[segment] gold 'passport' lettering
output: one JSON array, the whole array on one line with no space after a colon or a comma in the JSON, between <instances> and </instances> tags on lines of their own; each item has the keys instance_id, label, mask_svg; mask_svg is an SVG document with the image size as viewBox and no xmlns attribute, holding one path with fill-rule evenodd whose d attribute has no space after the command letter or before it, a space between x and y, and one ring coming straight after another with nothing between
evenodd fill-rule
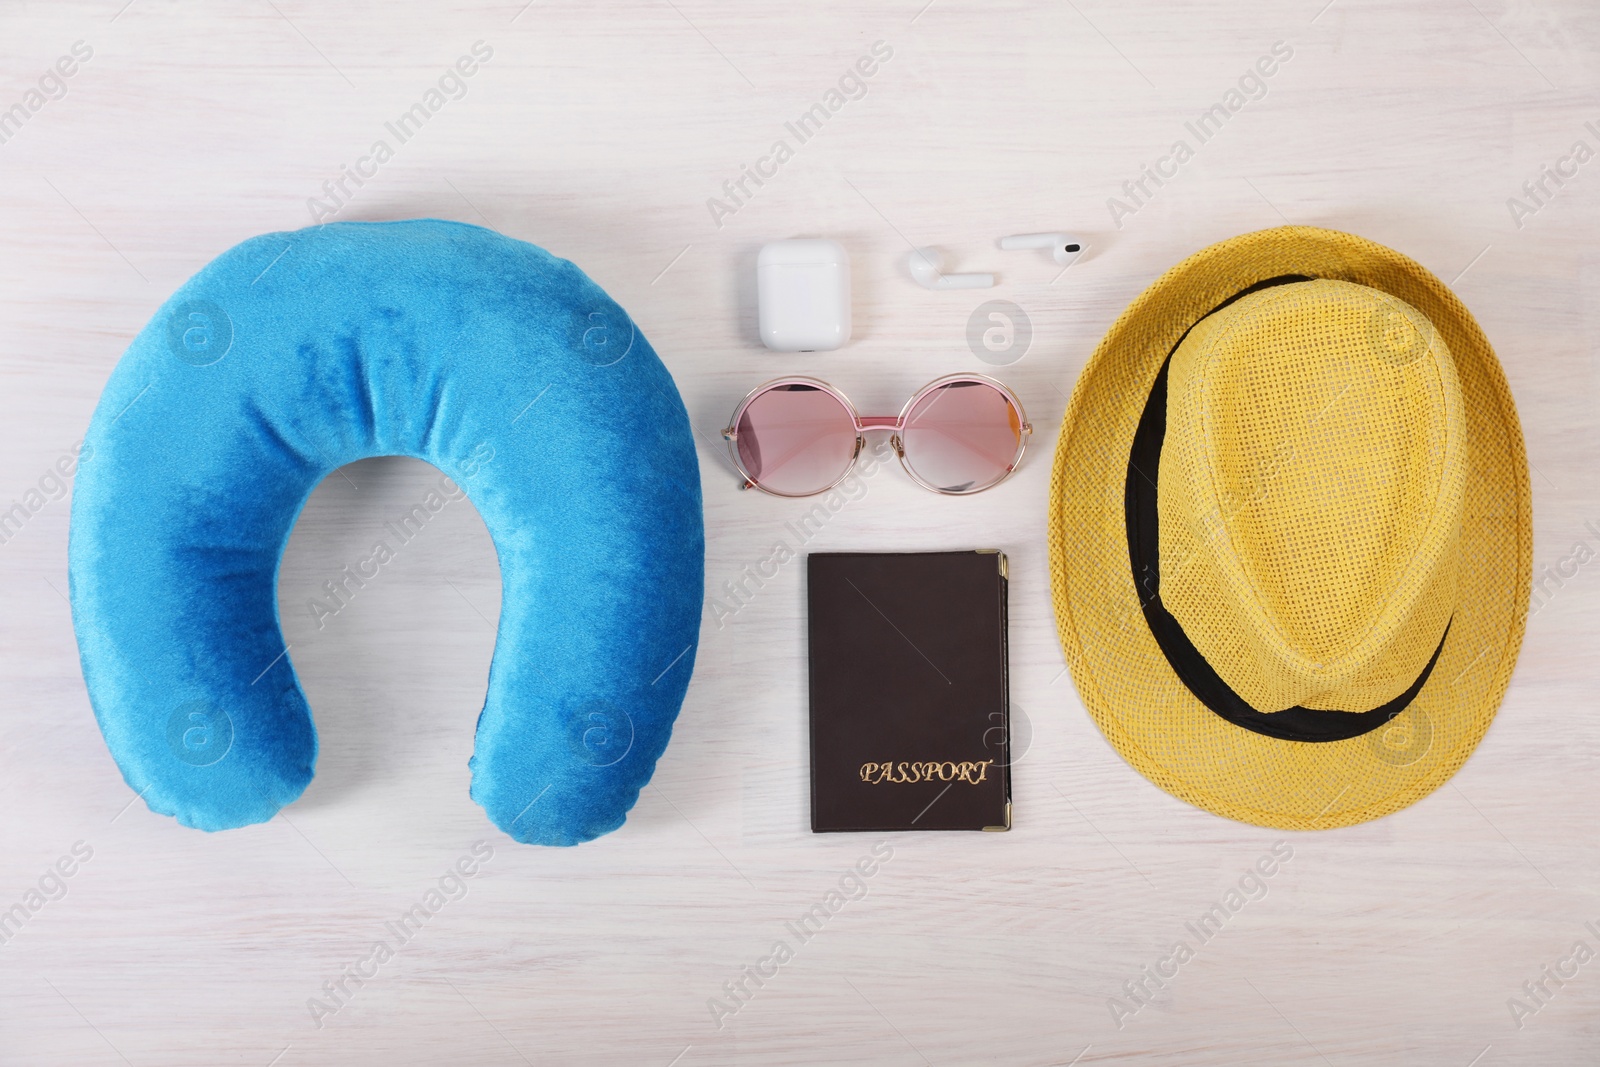
<instances>
[{"instance_id":1,"label":"gold 'passport' lettering","mask_svg":"<svg viewBox=\"0 0 1600 1067\"><path fill-rule=\"evenodd\" d=\"M861 781L871 784L898 784L940 781L958 781L974 784L982 783L993 760L956 762L919 761L883 762L869 762L862 765L859 773Z\"/></svg>"}]
</instances>

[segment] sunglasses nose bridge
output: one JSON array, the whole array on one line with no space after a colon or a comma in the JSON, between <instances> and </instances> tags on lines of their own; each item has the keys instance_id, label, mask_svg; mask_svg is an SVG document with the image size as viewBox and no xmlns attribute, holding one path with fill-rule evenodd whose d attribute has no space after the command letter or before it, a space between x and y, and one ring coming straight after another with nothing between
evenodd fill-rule
<instances>
[{"instance_id":1,"label":"sunglasses nose bridge","mask_svg":"<svg viewBox=\"0 0 1600 1067\"><path fill-rule=\"evenodd\" d=\"M857 456L864 445L866 433L877 431L890 433L890 442L897 456L904 458L904 450L901 438L902 425L899 416L867 416L859 419L857 438Z\"/></svg>"}]
</instances>

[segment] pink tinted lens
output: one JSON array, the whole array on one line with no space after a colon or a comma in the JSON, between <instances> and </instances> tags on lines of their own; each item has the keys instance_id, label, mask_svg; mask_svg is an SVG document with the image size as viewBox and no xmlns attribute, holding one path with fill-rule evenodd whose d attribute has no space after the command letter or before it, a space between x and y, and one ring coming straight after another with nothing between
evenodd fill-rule
<instances>
[{"instance_id":1,"label":"pink tinted lens","mask_svg":"<svg viewBox=\"0 0 1600 1067\"><path fill-rule=\"evenodd\" d=\"M813 386L793 383L776 386L758 395L745 406L736 427L735 442L745 473L763 488L782 495L801 496L821 492L839 480L849 468L856 451L856 431L853 416L832 394Z\"/></svg>"},{"instance_id":2,"label":"pink tinted lens","mask_svg":"<svg viewBox=\"0 0 1600 1067\"><path fill-rule=\"evenodd\" d=\"M1009 474L1022 446L1022 418L1016 406L1000 390L980 381L949 382L922 397L907 415L901 436L906 464L922 481L951 494L973 492L995 485Z\"/></svg>"}]
</instances>

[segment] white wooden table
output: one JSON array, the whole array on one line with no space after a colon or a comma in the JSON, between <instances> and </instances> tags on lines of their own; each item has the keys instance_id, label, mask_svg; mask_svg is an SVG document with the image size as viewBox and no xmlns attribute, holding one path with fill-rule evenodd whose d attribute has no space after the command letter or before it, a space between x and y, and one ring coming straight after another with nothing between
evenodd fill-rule
<instances>
[{"instance_id":1,"label":"white wooden table","mask_svg":"<svg viewBox=\"0 0 1600 1067\"><path fill-rule=\"evenodd\" d=\"M1600 152L1600 17L1578 0L1119 5L1101 1L715 4L702 0L325 5L279 0L213 5L99 1L7 4L0 14L0 109L25 105L0 149L0 505L43 485L44 503L0 549L0 910L44 884L50 898L0 950L0 1062L8 1064L1027 1064L1545 1064L1594 1062L1600 1031L1600 962L1588 962L1529 1017L1514 1019L1507 1001L1600 929L1598 565L1571 563L1577 543L1599 551L1600 162L1576 162L1574 142ZM759 560L806 504L739 492L713 437L741 394L777 373L816 373L882 412L940 373L987 369L967 347L967 316L990 297L1021 305L1035 330L1027 355L997 373L1019 390L1040 433L1016 478L970 500L934 497L888 466L806 546L809 550L1003 547L1012 557L1011 665L1022 757L1009 835L899 835L868 889L803 945L786 928L880 838L808 833L801 565L791 563L719 626L707 611L699 664L671 746L623 830L572 851L519 846L494 830L467 795L469 757L500 590L492 544L471 506L453 504L321 630L304 603L436 477L420 462L373 459L326 479L297 526L281 575L280 607L323 742L318 775L302 799L266 825L208 836L149 813L122 782L90 715L64 595L68 506L47 474L82 435L103 383L131 336L191 272L248 235L309 225L319 214L356 220L433 216L489 225L575 260L629 310L675 375L702 441L710 597ZM1519 403L1532 462L1537 565L1566 573L1534 617L1505 706L1481 748L1449 786L1397 816L1335 833L1285 835L1222 820L1171 799L1129 769L1099 737L1064 671L1048 600L1044 533L1049 454L1077 372L1112 319L1160 271L1206 243L1287 220L1349 229L1402 250L1454 285L1498 348ZM756 342L752 261L766 239L837 237L855 260L856 340L834 354L776 356ZM1119 1028L1108 1006L1277 841L1294 849L1270 886ZM308 1006L480 839L493 851L467 889L318 1026ZM909 245L941 246L951 269L998 271L992 293L928 293L902 272ZM478 42L492 53L404 144L386 130ZM803 144L787 129L880 42L891 53ZM1071 229L1092 247L1065 275L1039 253L999 253L1000 234ZM1204 142L1188 128L1279 43L1290 53ZM795 956L720 1021L707 1005L783 939ZM731 202L723 188L764 157L768 178ZM1533 200L1523 189L1547 165L1574 173ZM1159 164L1171 175L1133 201L1123 187ZM343 166L372 175L333 202Z\"/></svg>"}]
</instances>

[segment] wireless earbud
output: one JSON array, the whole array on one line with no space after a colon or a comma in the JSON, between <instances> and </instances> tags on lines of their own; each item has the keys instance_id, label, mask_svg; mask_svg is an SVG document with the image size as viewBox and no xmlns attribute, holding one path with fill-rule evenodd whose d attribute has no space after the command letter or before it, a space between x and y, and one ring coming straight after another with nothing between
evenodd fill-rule
<instances>
[{"instance_id":1,"label":"wireless earbud","mask_svg":"<svg viewBox=\"0 0 1600 1067\"><path fill-rule=\"evenodd\" d=\"M1040 233L1008 236L999 239L999 247L1003 250L1012 250L1036 248L1049 249L1055 262L1063 266L1069 265L1076 260L1082 251L1082 243L1076 238L1068 234L1060 233Z\"/></svg>"},{"instance_id":2,"label":"wireless earbud","mask_svg":"<svg viewBox=\"0 0 1600 1067\"><path fill-rule=\"evenodd\" d=\"M912 279L929 290L944 290L987 288L995 285L995 275L988 273L974 273L946 274L941 271L941 256L936 248L929 247L913 250L908 257L908 265Z\"/></svg>"}]
</instances>

